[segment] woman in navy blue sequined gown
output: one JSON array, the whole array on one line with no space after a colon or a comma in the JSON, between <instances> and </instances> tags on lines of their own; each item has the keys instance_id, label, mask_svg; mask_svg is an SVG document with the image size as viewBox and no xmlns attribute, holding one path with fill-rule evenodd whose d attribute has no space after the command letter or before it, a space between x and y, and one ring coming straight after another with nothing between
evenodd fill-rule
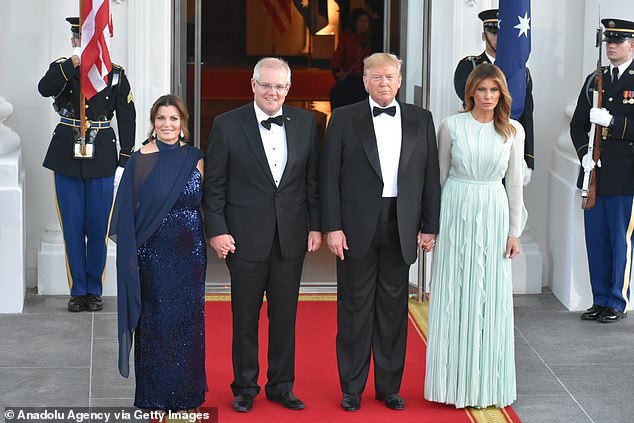
<instances>
[{"instance_id":1,"label":"woman in navy blue sequined gown","mask_svg":"<svg viewBox=\"0 0 634 423\"><path fill-rule=\"evenodd\" d=\"M182 134L186 137L187 108L178 97L169 95L158 98L151 110L152 132L156 135L131 156L118 190L110 236L117 241L118 309L119 315L119 367L121 374L127 377L129 373L129 353L133 335L135 348L134 355L136 384L135 407L153 410L183 410L198 407L204 402L207 389L205 370L204 305L204 287L206 268L206 249L200 209L202 194L202 152L182 142Z\"/></svg>"}]
</instances>

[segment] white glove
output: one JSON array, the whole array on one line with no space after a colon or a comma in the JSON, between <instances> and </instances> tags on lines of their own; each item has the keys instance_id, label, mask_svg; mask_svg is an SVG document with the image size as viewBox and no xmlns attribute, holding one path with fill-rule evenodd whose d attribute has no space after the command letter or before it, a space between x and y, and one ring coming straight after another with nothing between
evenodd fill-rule
<instances>
[{"instance_id":1,"label":"white glove","mask_svg":"<svg viewBox=\"0 0 634 423\"><path fill-rule=\"evenodd\" d=\"M533 170L529 168L525 165L523 180L523 186L527 186L530 182L531 181L532 173Z\"/></svg>"},{"instance_id":2,"label":"white glove","mask_svg":"<svg viewBox=\"0 0 634 423\"><path fill-rule=\"evenodd\" d=\"M118 166L116 170L115 169L114 180L114 186L117 187L118 187L120 181L124 171L124 167Z\"/></svg>"},{"instance_id":3,"label":"white glove","mask_svg":"<svg viewBox=\"0 0 634 423\"><path fill-rule=\"evenodd\" d=\"M81 58L81 54L82 50L81 47L74 47L73 49L72 56L79 56L77 57Z\"/></svg>"},{"instance_id":4,"label":"white glove","mask_svg":"<svg viewBox=\"0 0 634 423\"><path fill-rule=\"evenodd\" d=\"M597 124L603 127L609 127L613 118L611 114L604 108L598 109L600 108L591 108L589 118L591 123Z\"/></svg>"},{"instance_id":5,"label":"white glove","mask_svg":"<svg viewBox=\"0 0 634 423\"><path fill-rule=\"evenodd\" d=\"M584 169L584 171L588 172L593 170L595 166L595 163L589 153L587 153L583 156L582 161L582 166Z\"/></svg>"}]
</instances>

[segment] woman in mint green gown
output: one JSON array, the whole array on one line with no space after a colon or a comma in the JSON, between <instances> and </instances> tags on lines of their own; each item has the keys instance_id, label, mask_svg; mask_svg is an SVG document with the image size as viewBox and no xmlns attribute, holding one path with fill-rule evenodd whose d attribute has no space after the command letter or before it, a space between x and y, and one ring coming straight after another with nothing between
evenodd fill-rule
<instances>
[{"instance_id":1,"label":"woman in mint green gown","mask_svg":"<svg viewBox=\"0 0 634 423\"><path fill-rule=\"evenodd\" d=\"M450 116L442 122L438 135L440 170L442 188L440 226L433 259L429 309L429 326L425 386L425 398L431 401L452 404L458 408L495 406L500 408L511 404L516 398L515 378L511 259L519 254L519 240L526 217L522 194L524 134L521 124L509 118L511 101L504 75L495 65L483 64L475 68L466 84L465 112Z\"/></svg>"}]
</instances>

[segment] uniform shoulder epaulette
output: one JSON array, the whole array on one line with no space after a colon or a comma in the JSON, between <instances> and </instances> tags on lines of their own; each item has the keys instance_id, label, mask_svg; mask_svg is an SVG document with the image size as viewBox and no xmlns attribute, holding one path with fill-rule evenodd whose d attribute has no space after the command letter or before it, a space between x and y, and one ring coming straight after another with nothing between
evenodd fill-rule
<instances>
[{"instance_id":1,"label":"uniform shoulder epaulette","mask_svg":"<svg viewBox=\"0 0 634 423\"><path fill-rule=\"evenodd\" d=\"M57 59L53 62L56 63L61 63L67 60L67 58L65 57L61 57Z\"/></svg>"},{"instance_id":2,"label":"uniform shoulder epaulette","mask_svg":"<svg viewBox=\"0 0 634 423\"><path fill-rule=\"evenodd\" d=\"M125 71L125 68L122 66L113 62L112 65L113 68L115 68Z\"/></svg>"},{"instance_id":3,"label":"uniform shoulder epaulette","mask_svg":"<svg viewBox=\"0 0 634 423\"><path fill-rule=\"evenodd\" d=\"M601 67L602 71L604 71L604 72L608 70L609 69L609 65L606 65Z\"/></svg>"},{"instance_id":4,"label":"uniform shoulder epaulette","mask_svg":"<svg viewBox=\"0 0 634 423\"><path fill-rule=\"evenodd\" d=\"M472 56L468 56L463 59L465 61L472 62L470 61L479 60L481 57L481 55L470 55Z\"/></svg>"}]
</instances>

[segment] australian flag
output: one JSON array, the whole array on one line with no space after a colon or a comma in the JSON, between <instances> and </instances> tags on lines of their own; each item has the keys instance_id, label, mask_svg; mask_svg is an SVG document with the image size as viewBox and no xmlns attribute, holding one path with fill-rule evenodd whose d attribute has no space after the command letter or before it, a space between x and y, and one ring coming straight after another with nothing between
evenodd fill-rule
<instances>
[{"instance_id":1,"label":"australian flag","mask_svg":"<svg viewBox=\"0 0 634 423\"><path fill-rule=\"evenodd\" d=\"M307 26L309 29L311 34L315 34L327 25L328 25L328 13L327 0L294 0L295 6L303 17Z\"/></svg>"},{"instance_id":2,"label":"australian flag","mask_svg":"<svg viewBox=\"0 0 634 423\"><path fill-rule=\"evenodd\" d=\"M531 49L531 19L530 0L500 0L498 20L499 24L498 39L495 64L501 68L505 74L512 98L512 118L517 119L521 116L524 110L527 78L526 69L526 63L529 57Z\"/></svg>"}]
</instances>

